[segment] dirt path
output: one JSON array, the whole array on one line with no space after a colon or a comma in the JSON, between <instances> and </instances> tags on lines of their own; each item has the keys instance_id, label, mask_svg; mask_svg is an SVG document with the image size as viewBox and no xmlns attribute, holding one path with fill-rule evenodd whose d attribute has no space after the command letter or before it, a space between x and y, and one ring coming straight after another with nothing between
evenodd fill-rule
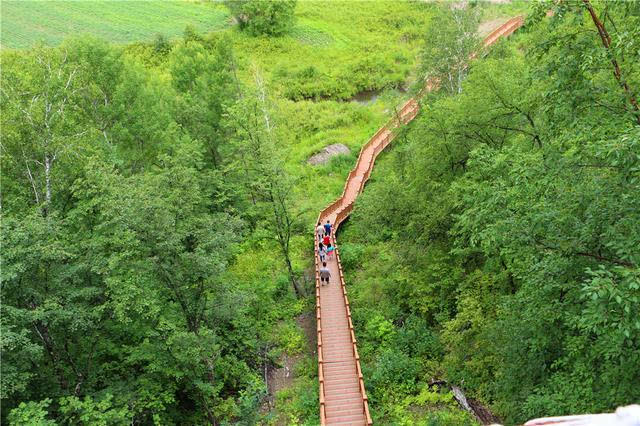
<instances>
[{"instance_id":1,"label":"dirt path","mask_svg":"<svg viewBox=\"0 0 640 426\"><path fill-rule=\"evenodd\" d=\"M317 355L317 344L316 321L312 313L308 312L300 315L296 318L296 322L299 328L305 333L306 349L303 354L288 355L285 353L278 361L279 366L271 369L267 373L266 381L268 394L262 406L262 412L266 413L277 408L275 401L278 391L291 387L294 383L295 377L294 371L298 363L302 361L308 354L315 358ZM278 426L285 426L286 422L277 423Z\"/></svg>"}]
</instances>

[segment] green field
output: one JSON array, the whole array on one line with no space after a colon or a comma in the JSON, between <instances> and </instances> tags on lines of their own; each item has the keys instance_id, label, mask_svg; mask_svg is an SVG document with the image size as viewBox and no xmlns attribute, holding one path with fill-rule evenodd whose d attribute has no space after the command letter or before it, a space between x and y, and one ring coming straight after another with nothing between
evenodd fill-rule
<instances>
[{"instance_id":1,"label":"green field","mask_svg":"<svg viewBox=\"0 0 640 426\"><path fill-rule=\"evenodd\" d=\"M1 36L0 43L3 48L26 48L41 40L48 45L58 45L64 38L74 35L86 33L117 43L152 39L157 33L171 38L181 35L188 24L201 32L205 32L222 28L228 25L229 19L226 9L220 5L212 2L166 1L151 0L153 1L4 1L0 2L1 26Z\"/></svg>"}]
</instances>

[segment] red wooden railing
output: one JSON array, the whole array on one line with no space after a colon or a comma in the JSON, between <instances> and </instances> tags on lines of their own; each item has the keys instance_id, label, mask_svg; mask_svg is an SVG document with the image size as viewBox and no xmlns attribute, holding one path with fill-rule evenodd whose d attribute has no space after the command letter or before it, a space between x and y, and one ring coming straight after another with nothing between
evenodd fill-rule
<instances>
[{"instance_id":1,"label":"red wooden railing","mask_svg":"<svg viewBox=\"0 0 640 426\"><path fill-rule=\"evenodd\" d=\"M340 225L351 213L356 197L363 189L372 172L376 157L387 147L394 137L393 129L409 122L416 116L419 110L419 104L416 99L412 98L402 105L396 115L377 131L361 149L354 169L350 171L341 196L332 202L319 213L317 223L325 223L327 219L331 220L334 231L332 239L335 247L335 234ZM320 412L320 420L322 425L327 424L327 420L323 364L322 305L319 274L318 239L316 235L315 240L316 290L316 309L319 390ZM363 412L368 425L372 424L364 381L362 373L355 334L351 317L351 308L349 302L338 250L336 245L336 254L338 265L340 282L351 339L352 352L355 359L356 371L359 383ZM487 47L494 43L501 37L510 35L522 25L525 17L519 16L509 20L492 32L484 39L483 46ZM425 89L418 97L433 88L437 83L428 80L425 85Z\"/></svg>"}]
</instances>

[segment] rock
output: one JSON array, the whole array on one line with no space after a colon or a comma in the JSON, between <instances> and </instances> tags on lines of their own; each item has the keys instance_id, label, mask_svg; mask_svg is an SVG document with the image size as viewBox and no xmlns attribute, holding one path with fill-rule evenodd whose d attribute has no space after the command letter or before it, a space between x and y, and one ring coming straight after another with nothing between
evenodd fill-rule
<instances>
[{"instance_id":1,"label":"rock","mask_svg":"<svg viewBox=\"0 0 640 426\"><path fill-rule=\"evenodd\" d=\"M310 157L307 161L308 164L314 165L323 165L327 163L332 157L339 155L346 155L350 154L350 149L346 145L342 144L331 144L333 145L326 146L323 150L316 154Z\"/></svg>"}]
</instances>

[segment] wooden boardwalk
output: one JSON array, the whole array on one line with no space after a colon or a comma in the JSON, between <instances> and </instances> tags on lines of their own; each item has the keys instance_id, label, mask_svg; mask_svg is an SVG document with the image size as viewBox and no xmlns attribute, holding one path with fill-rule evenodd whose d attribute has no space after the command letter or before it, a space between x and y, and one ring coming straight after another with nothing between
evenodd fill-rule
<instances>
[{"instance_id":1,"label":"wooden boardwalk","mask_svg":"<svg viewBox=\"0 0 640 426\"><path fill-rule=\"evenodd\" d=\"M351 315L351 309L348 298L340 261L339 250L327 262L331 275L330 284L322 286L319 279L318 239L316 235L315 241L316 283L316 310L318 349L318 367L320 410L320 421L322 425L368 425L372 424ZM319 213L318 221L324 224L329 220L333 228L332 242L336 246L335 235L340 224L349 216L356 198L362 190L372 171L376 157L388 146L394 136L393 129L412 120L418 114L419 104L415 99L410 99L398 111L397 116L380 129L361 149L356 165L347 178L342 195ZM523 24L522 16L511 19L487 36L484 41L484 47L491 45L501 37L509 35ZM432 84L427 83L426 90L431 88Z\"/></svg>"}]
</instances>

